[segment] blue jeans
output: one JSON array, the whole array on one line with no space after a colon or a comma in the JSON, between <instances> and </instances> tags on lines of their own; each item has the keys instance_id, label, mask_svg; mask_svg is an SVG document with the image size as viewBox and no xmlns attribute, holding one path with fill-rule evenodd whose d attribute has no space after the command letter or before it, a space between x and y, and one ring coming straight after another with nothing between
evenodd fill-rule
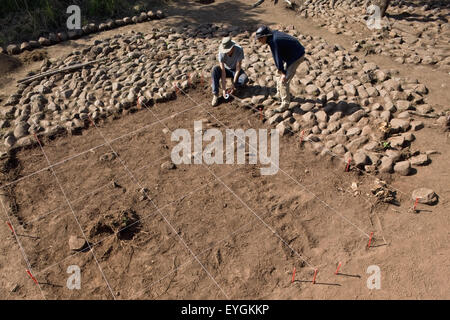
<instances>
[{"instance_id":1,"label":"blue jeans","mask_svg":"<svg viewBox=\"0 0 450 320\"><path fill-rule=\"evenodd\" d=\"M219 91L219 84L221 79L222 71L220 67L221 66L215 66L212 70L212 90L213 94L218 95ZM237 87L245 85L248 81L249 80L247 76L243 70L241 68L237 82L234 84L236 88ZM230 70L232 69L225 68L226 77L234 79L234 78L236 71Z\"/></svg>"}]
</instances>

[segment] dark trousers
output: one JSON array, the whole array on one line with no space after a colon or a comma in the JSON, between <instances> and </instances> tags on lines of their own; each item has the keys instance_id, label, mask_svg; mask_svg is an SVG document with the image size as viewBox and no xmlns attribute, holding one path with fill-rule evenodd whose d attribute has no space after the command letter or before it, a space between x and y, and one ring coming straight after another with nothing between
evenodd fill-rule
<instances>
[{"instance_id":1,"label":"dark trousers","mask_svg":"<svg viewBox=\"0 0 450 320\"><path fill-rule=\"evenodd\" d=\"M212 70L212 90L213 94L218 95L219 91L219 84L221 79L222 71L220 67L221 66L215 66ZM237 87L245 85L248 81L249 80L247 76L243 70L241 69L236 83L234 83L235 87ZM234 79L234 78L236 71L226 68L225 69L226 77Z\"/></svg>"}]
</instances>

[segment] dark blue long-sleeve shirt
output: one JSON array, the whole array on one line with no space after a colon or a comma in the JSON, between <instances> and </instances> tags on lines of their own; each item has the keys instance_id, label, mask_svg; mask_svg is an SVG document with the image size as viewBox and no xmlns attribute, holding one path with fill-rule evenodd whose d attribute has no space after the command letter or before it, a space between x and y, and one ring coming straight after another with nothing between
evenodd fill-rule
<instances>
[{"instance_id":1,"label":"dark blue long-sleeve shirt","mask_svg":"<svg viewBox=\"0 0 450 320\"><path fill-rule=\"evenodd\" d=\"M305 49L298 40L294 37L288 34L279 31L273 30L272 32L272 36L268 37L267 43L268 43L271 49L272 53L277 69L286 74L286 70L284 67L284 63L286 63L286 68L305 54Z\"/></svg>"}]
</instances>

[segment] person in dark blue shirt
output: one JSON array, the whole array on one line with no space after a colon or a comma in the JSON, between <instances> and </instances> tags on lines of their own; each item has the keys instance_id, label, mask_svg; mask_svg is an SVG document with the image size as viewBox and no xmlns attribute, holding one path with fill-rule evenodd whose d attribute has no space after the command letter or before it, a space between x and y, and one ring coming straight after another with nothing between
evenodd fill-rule
<instances>
[{"instance_id":1,"label":"person in dark blue shirt","mask_svg":"<svg viewBox=\"0 0 450 320\"><path fill-rule=\"evenodd\" d=\"M304 59L305 49L297 39L290 35L276 30L272 30L266 26L261 26L256 33L256 39L262 44L268 44L271 50L275 64L278 70L279 78L277 82L277 94L281 99L281 106L275 111L283 112L288 108L290 101L290 93L289 88L290 82L294 76L299 65Z\"/></svg>"}]
</instances>

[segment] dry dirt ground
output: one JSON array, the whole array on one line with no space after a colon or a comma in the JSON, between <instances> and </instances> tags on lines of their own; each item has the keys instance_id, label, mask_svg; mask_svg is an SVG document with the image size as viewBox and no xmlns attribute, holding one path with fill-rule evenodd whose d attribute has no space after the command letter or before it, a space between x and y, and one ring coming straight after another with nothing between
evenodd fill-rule
<instances>
[{"instance_id":1,"label":"dry dirt ground","mask_svg":"<svg viewBox=\"0 0 450 320\"><path fill-rule=\"evenodd\" d=\"M200 87L172 102L161 104L97 124L78 135L43 142L43 151L38 147L19 152L9 162L1 164L9 179L2 182L2 192L13 195L16 210L12 222L18 239L11 234L4 213L0 227L0 299L369 299L449 299L449 292L449 171L450 141L425 118L425 129L417 132L415 146L422 150L438 150L432 164L407 177L383 176L397 196L399 206L380 203L370 194L376 177L354 170L346 172L342 159L315 156L308 143L300 144L299 136L280 136L280 170L274 176L260 176L260 165L180 165L173 169L160 167L169 160L174 145L165 129L185 128L192 131L194 120L204 119L204 128L269 128L255 112L230 102L214 109L209 106L210 97L208 88ZM176 23L181 20L253 25L261 22L293 24L308 34L317 35L344 45L350 40L319 29L268 1L255 11L248 11L249 1L220 1L208 6L169 7L172 17L158 23ZM448 104L448 90L442 90L447 75L436 71L432 74L421 67L407 67L396 64L385 57L366 57L381 65L399 69L400 74L416 77L428 86L433 104ZM411 192L418 187L431 187L440 197L437 206L419 205L417 214L412 212ZM48 56L57 56L94 39L138 27L145 33L146 23L106 32L96 36L45 49ZM20 56L23 65L8 75L1 90L6 94L16 80L34 67L35 63ZM66 269L72 265L79 266L81 271L81 290L69 290L65 284L69 276ZM367 267L378 265L381 271L381 290L367 289ZM68 244L70 236L87 237L93 250L71 251ZM26 274L25 256L38 285ZM296 270L296 282L290 283L294 266ZM374 234L371 247L367 248L370 232ZM334 274L339 261L341 265L339 275ZM311 282L316 268L316 285ZM351 187L356 181L358 188L356 192Z\"/></svg>"}]
</instances>

